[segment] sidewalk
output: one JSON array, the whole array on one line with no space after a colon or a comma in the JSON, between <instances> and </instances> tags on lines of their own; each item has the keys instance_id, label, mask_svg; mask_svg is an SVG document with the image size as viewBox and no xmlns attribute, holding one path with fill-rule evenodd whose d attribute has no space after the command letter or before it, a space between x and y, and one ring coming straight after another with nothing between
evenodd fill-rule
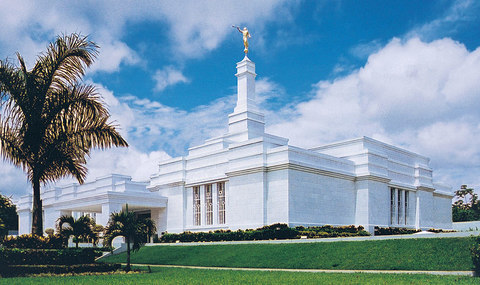
<instances>
[{"instance_id":1,"label":"sidewalk","mask_svg":"<svg viewBox=\"0 0 480 285\"><path fill-rule=\"evenodd\" d=\"M269 268L244 268L222 267L208 267L196 266L174 265L160 265L138 264L130 264L133 266L146 266L155 267L178 268L198 269L217 270L226 270L249 271L272 271L295 272L325 273L359 273L382 274L420 274L443 275L450 275L473 276L473 271L423 271L401 270L341 270L319 269L291 269ZM122 265L126 265L126 263L122 263Z\"/></svg>"}]
</instances>

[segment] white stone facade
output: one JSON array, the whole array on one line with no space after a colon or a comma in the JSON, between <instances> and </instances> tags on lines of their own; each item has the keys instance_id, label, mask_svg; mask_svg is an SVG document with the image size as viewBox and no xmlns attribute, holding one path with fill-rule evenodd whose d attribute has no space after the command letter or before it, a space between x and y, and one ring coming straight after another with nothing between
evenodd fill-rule
<instances>
[{"instance_id":1,"label":"white stone facade","mask_svg":"<svg viewBox=\"0 0 480 285\"><path fill-rule=\"evenodd\" d=\"M255 64L246 57L237 64L238 94L237 105L229 116L228 134L208 140L203 145L190 148L186 156L160 162L158 170L152 170L153 175L148 183L132 182L129 176L113 175L82 185L73 185L45 190L42 195L44 211L45 228L53 228L56 219L63 214L88 213L96 218L97 223L105 225L111 212L118 211L128 203L128 208L141 214L149 214L157 223L158 232L208 231L219 229L238 229L255 228L275 223L285 223L291 226L338 225L361 225L371 232L374 226L387 227L404 227L422 229L435 228L452 229L451 202L453 195L450 188L434 183L428 158L394 146L366 137L331 144L310 149L303 149L289 145L287 139L265 133L264 115L259 111L255 102ZM20 234L30 232L32 195L22 197L19 207Z\"/></svg>"}]
</instances>

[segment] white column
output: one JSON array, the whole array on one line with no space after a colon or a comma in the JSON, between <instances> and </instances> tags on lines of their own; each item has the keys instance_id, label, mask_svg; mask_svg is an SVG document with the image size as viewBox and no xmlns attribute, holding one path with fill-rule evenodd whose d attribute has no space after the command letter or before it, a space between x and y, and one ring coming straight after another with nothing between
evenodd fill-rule
<instances>
[{"instance_id":1,"label":"white column","mask_svg":"<svg viewBox=\"0 0 480 285\"><path fill-rule=\"evenodd\" d=\"M97 216L97 224L99 224L103 226L106 226L108 223L110 216L111 213L116 212L120 212L122 209L122 204L112 203L104 203L106 204L102 204L102 213L99 213Z\"/></svg>"},{"instance_id":2,"label":"white column","mask_svg":"<svg viewBox=\"0 0 480 285\"><path fill-rule=\"evenodd\" d=\"M20 211L18 212L19 220L19 235L27 234L31 233L32 221L32 213L28 210L23 210L25 211Z\"/></svg>"}]
</instances>

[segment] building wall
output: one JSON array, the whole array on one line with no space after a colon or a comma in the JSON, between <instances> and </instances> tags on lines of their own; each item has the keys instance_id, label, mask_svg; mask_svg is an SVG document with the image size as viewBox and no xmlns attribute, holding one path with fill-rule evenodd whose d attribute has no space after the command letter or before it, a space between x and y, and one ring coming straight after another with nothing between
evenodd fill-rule
<instances>
[{"instance_id":1,"label":"building wall","mask_svg":"<svg viewBox=\"0 0 480 285\"><path fill-rule=\"evenodd\" d=\"M169 198L168 199L166 210L158 213L158 214L162 213L164 216L159 218L160 221L162 221L162 225L167 232L172 233L182 233L185 229L185 224L184 215L186 206L185 203L185 188L183 185L173 186L169 188L163 189L159 191L159 195ZM166 222L166 228L164 223Z\"/></svg>"},{"instance_id":2,"label":"building wall","mask_svg":"<svg viewBox=\"0 0 480 285\"><path fill-rule=\"evenodd\" d=\"M453 225L452 224L452 213L451 209L452 205L452 201L451 197L442 195L437 195L434 193L433 197L434 207L433 205L434 210L433 223L434 228L439 229L452 229Z\"/></svg>"},{"instance_id":3,"label":"building wall","mask_svg":"<svg viewBox=\"0 0 480 285\"><path fill-rule=\"evenodd\" d=\"M349 180L311 173L295 170L289 170L289 222L290 226L302 225L306 226L311 225L322 225L326 224L335 225L350 225L355 223L355 197L354 182Z\"/></svg>"},{"instance_id":4,"label":"building wall","mask_svg":"<svg viewBox=\"0 0 480 285\"><path fill-rule=\"evenodd\" d=\"M355 211L355 224L364 226L366 230L373 232L374 226L387 227L390 225L390 189L387 183L370 179L364 179L356 181L355 185L356 192Z\"/></svg>"},{"instance_id":5,"label":"building wall","mask_svg":"<svg viewBox=\"0 0 480 285\"><path fill-rule=\"evenodd\" d=\"M433 195L432 191L424 190L418 190L416 193L417 200L416 203L417 208L416 215L416 227L423 230L427 230L434 227L434 214L441 214L434 212L434 202Z\"/></svg>"},{"instance_id":6,"label":"building wall","mask_svg":"<svg viewBox=\"0 0 480 285\"><path fill-rule=\"evenodd\" d=\"M272 171L267 173L267 185L268 189L266 193L266 217L266 224L268 225L276 223L289 223L288 206L289 208L289 178L287 168L282 170Z\"/></svg>"},{"instance_id":7,"label":"building wall","mask_svg":"<svg viewBox=\"0 0 480 285\"><path fill-rule=\"evenodd\" d=\"M257 172L255 173L247 174L230 177L227 195L227 223L230 229L234 230L239 229L255 228L262 227L266 219L264 194L265 190L265 172Z\"/></svg>"}]
</instances>

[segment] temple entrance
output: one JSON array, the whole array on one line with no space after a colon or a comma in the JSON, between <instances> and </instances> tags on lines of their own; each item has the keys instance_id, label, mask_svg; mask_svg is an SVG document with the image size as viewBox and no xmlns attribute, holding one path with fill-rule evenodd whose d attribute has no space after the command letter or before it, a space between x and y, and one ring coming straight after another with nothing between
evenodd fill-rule
<instances>
[{"instance_id":1,"label":"temple entrance","mask_svg":"<svg viewBox=\"0 0 480 285\"><path fill-rule=\"evenodd\" d=\"M145 219L147 218L151 219L151 210L142 210L140 211L136 211L134 212L138 220L139 219ZM144 242L149 243L153 242L153 236L148 236Z\"/></svg>"}]
</instances>

